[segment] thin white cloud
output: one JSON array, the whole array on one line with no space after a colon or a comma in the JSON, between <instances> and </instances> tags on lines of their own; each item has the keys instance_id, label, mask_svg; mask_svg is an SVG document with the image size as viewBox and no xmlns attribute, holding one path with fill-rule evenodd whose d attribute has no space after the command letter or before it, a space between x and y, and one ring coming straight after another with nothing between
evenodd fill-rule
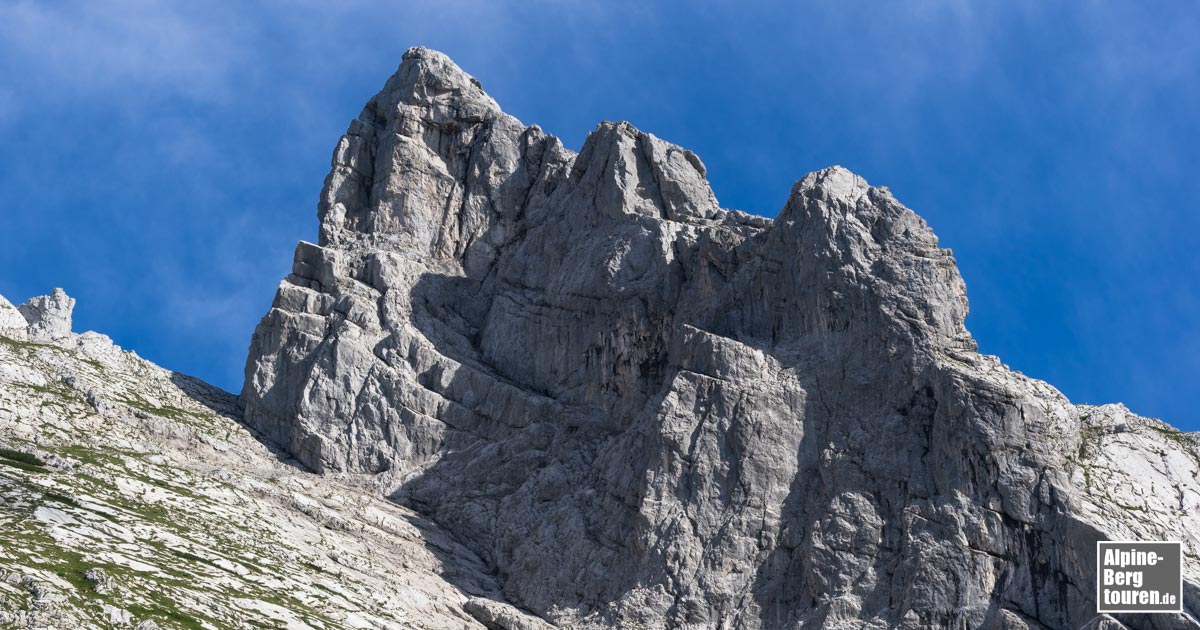
<instances>
[{"instance_id":1,"label":"thin white cloud","mask_svg":"<svg viewBox=\"0 0 1200 630\"><path fill-rule=\"evenodd\" d=\"M123 0L102 3L82 1L47 3L20 0L0 3L0 50L13 79L22 85L23 91L46 92L48 97L68 97L76 93L111 99L137 99L139 95L130 90L167 92L201 100L221 100L231 86L231 71L244 59L243 32L236 21L188 3Z\"/></svg>"}]
</instances>

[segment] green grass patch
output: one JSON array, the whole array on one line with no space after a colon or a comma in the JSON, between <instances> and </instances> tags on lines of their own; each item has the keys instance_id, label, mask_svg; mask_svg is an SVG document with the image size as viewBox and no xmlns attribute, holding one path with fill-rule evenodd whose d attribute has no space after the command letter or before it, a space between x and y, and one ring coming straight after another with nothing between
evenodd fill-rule
<instances>
[{"instance_id":1,"label":"green grass patch","mask_svg":"<svg viewBox=\"0 0 1200 630\"><path fill-rule=\"evenodd\" d=\"M22 461L5 458L0 458L0 465L8 466L14 468L34 473L46 473L51 472L47 468Z\"/></svg>"},{"instance_id":2,"label":"green grass patch","mask_svg":"<svg viewBox=\"0 0 1200 630\"><path fill-rule=\"evenodd\" d=\"M45 386L28 383L19 383L18 385L26 389L42 394L43 398L40 402L39 406L43 407L52 406L57 406L67 410L67 404L85 402L82 396L73 389L60 382L55 382Z\"/></svg>"},{"instance_id":3,"label":"green grass patch","mask_svg":"<svg viewBox=\"0 0 1200 630\"><path fill-rule=\"evenodd\" d=\"M23 387L43 394L62 397L64 393L61 388L53 386L43 386L30 383L20 383Z\"/></svg>"},{"instance_id":4,"label":"green grass patch","mask_svg":"<svg viewBox=\"0 0 1200 630\"><path fill-rule=\"evenodd\" d=\"M170 597L165 589L149 589L142 593L149 602L142 604L135 604L126 608L138 619L143 620L148 618L156 621L161 626L191 630L203 630L206 626L201 620L204 616L184 610ZM217 627L227 627L222 624Z\"/></svg>"},{"instance_id":5,"label":"green grass patch","mask_svg":"<svg viewBox=\"0 0 1200 630\"><path fill-rule=\"evenodd\" d=\"M1187 436L1177 429L1171 428L1165 429L1161 427L1151 425L1147 427L1169 441L1184 449L1190 450L1197 447Z\"/></svg>"},{"instance_id":6,"label":"green grass patch","mask_svg":"<svg viewBox=\"0 0 1200 630\"><path fill-rule=\"evenodd\" d=\"M1094 456L1095 450L1099 447L1103 431L1103 427L1091 426L1089 427L1083 427L1080 432L1080 443L1078 453L1078 458L1081 462L1089 459Z\"/></svg>"},{"instance_id":7,"label":"green grass patch","mask_svg":"<svg viewBox=\"0 0 1200 630\"><path fill-rule=\"evenodd\" d=\"M222 568L211 561L186 551L173 548L166 548L170 553L184 560L194 563L201 564L215 568L220 569Z\"/></svg>"},{"instance_id":8,"label":"green grass patch","mask_svg":"<svg viewBox=\"0 0 1200 630\"><path fill-rule=\"evenodd\" d=\"M72 498L52 491L43 491L43 499L56 502L69 507L80 509L82 509L81 505Z\"/></svg>"},{"instance_id":9,"label":"green grass patch","mask_svg":"<svg viewBox=\"0 0 1200 630\"><path fill-rule=\"evenodd\" d=\"M82 463L101 466L114 465L121 466L125 465L124 459L118 453L128 456L130 453L123 453L117 449L113 448L100 449L79 444L57 447L53 450L64 457L76 460Z\"/></svg>"},{"instance_id":10,"label":"green grass patch","mask_svg":"<svg viewBox=\"0 0 1200 630\"><path fill-rule=\"evenodd\" d=\"M0 457L6 458L10 460L18 461L37 466L44 466L47 464L34 454L15 450L0 448Z\"/></svg>"},{"instance_id":11,"label":"green grass patch","mask_svg":"<svg viewBox=\"0 0 1200 630\"><path fill-rule=\"evenodd\" d=\"M80 360L85 363L91 366L96 370L102 372L106 371L102 363L96 360L88 358L81 358Z\"/></svg>"},{"instance_id":12,"label":"green grass patch","mask_svg":"<svg viewBox=\"0 0 1200 630\"><path fill-rule=\"evenodd\" d=\"M161 479L141 474L135 473L130 469L130 473L139 480L150 485L157 487L177 495L203 502L211 500L208 497L194 492L182 484L173 484Z\"/></svg>"},{"instance_id":13,"label":"green grass patch","mask_svg":"<svg viewBox=\"0 0 1200 630\"><path fill-rule=\"evenodd\" d=\"M1091 469L1089 465L1085 463L1080 463L1080 467L1083 473L1084 478L1085 482L1085 487L1090 491L1092 486Z\"/></svg>"},{"instance_id":14,"label":"green grass patch","mask_svg":"<svg viewBox=\"0 0 1200 630\"><path fill-rule=\"evenodd\" d=\"M152 619L158 622L165 622L170 623L172 627L181 627L190 630L204 630L204 625L196 619L185 614L174 607L166 608L156 605L147 606L141 605L131 605L126 608L139 620Z\"/></svg>"},{"instance_id":15,"label":"green grass patch","mask_svg":"<svg viewBox=\"0 0 1200 630\"><path fill-rule=\"evenodd\" d=\"M1173 427L1165 428L1149 425L1147 427L1162 437L1178 449L1189 456L1196 464L1198 473L1200 473L1200 447L1186 435Z\"/></svg>"},{"instance_id":16,"label":"green grass patch","mask_svg":"<svg viewBox=\"0 0 1200 630\"><path fill-rule=\"evenodd\" d=\"M211 422L204 415L185 409L169 405L156 406L135 393L132 398L123 398L117 399L132 408L155 416L189 425L199 429L210 429Z\"/></svg>"},{"instance_id":17,"label":"green grass patch","mask_svg":"<svg viewBox=\"0 0 1200 630\"><path fill-rule=\"evenodd\" d=\"M6 336L0 335L0 345L7 346L14 350L35 350L39 348L51 348L61 350L61 348L48 344L18 340Z\"/></svg>"},{"instance_id":18,"label":"green grass patch","mask_svg":"<svg viewBox=\"0 0 1200 630\"><path fill-rule=\"evenodd\" d=\"M304 561L300 563L306 567L316 572L323 574L330 574L327 570L320 566L312 562Z\"/></svg>"}]
</instances>

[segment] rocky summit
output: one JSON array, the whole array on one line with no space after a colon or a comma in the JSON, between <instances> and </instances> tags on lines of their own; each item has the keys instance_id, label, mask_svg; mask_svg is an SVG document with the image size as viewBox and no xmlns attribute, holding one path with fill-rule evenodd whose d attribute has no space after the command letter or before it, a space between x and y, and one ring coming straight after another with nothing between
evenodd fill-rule
<instances>
[{"instance_id":1,"label":"rocky summit","mask_svg":"<svg viewBox=\"0 0 1200 630\"><path fill-rule=\"evenodd\" d=\"M801 177L775 220L719 207L699 156L622 122L600 124L576 154L548 133L505 114L474 79L439 52L415 47L338 142L319 202L318 242L297 245L293 267L252 337L240 398L150 364L94 333L71 333L72 300L60 291L16 308L0 300L0 475L0 620L21 627L187 627L593 629L1001 628L1200 628L1200 438L1114 405L1076 406L1053 388L980 353L966 328L967 294L955 262L924 221L881 188L838 166ZM1175 540L1184 549L1182 613L1096 615L1096 542L1101 540Z\"/></svg>"}]
</instances>

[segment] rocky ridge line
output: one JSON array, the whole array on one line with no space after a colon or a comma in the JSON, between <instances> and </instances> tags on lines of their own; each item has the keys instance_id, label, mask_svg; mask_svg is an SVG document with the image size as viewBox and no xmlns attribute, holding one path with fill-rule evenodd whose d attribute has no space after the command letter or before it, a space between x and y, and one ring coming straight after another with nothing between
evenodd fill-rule
<instances>
[{"instance_id":1,"label":"rocky ridge line","mask_svg":"<svg viewBox=\"0 0 1200 630\"><path fill-rule=\"evenodd\" d=\"M75 334L69 330L73 300L59 289L19 310L0 297L0 627L61 630L283 627L299 630L362 628L446 630L492 627L533 630L545 627L501 599L495 579L476 557L423 517L383 499L370 478L319 476L307 472L240 423L241 410L234 396L187 376L161 369L94 332Z\"/></svg>"}]
</instances>

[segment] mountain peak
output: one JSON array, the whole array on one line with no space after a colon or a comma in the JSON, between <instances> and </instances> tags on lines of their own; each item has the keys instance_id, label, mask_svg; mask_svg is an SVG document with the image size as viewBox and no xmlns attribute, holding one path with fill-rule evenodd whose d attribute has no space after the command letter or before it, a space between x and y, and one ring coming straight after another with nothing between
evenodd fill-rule
<instances>
[{"instance_id":1,"label":"mountain peak","mask_svg":"<svg viewBox=\"0 0 1200 630\"><path fill-rule=\"evenodd\" d=\"M401 65L374 100L377 107L386 109L401 106L423 108L425 115L442 122L457 120L468 122L479 122L502 114L500 107L483 90L480 82L462 69L443 53L425 47L413 47L404 53Z\"/></svg>"},{"instance_id":2,"label":"mountain peak","mask_svg":"<svg viewBox=\"0 0 1200 630\"><path fill-rule=\"evenodd\" d=\"M802 177L775 222L720 209L697 155L623 122L601 122L575 155L552 136L502 113L470 77L440 53L415 48L338 143L320 206L321 242L297 247L295 265L255 332L246 366L245 420L316 472L368 473L391 497L449 530L490 567L513 602L562 626L677 628L916 627L1080 627L1095 615L1087 574L1097 537L1122 536L1140 524L1080 507L1103 503L1076 459L1092 428L1060 393L980 355L964 326L968 301L955 261L923 220L888 193L838 165ZM1200 524L1159 522L1155 531L1200 549ZM1139 459L1153 452L1149 442L1136 448Z\"/></svg>"},{"instance_id":3,"label":"mountain peak","mask_svg":"<svg viewBox=\"0 0 1200 630\"><path fill-rule=\"evenodd\" d=\"M828 200L836 200L844 203L853 204L865 196L870 187L864 178L839 165L835 165L808 174L797 182L794 188L794 194L802 194L817 195Z\"/></svg>"},{"instance_id":4,"label":"mountain peak","mask_svg":"<svg viewBox=\"0 0 1200 630\"><path fill-rule=\"evenodd\" d=\"M482 89L478 81L463 71L442 53L419 47L407 51L400 66L354 120L336 148L318 209L321 226L321 243L343 243L361 239L420 240L429 252L440 248L434 234L423 233L435 220L424 214L435 206L457 203L452 197L459 192L454 184L466 178L475 161L491 160L491 156L474 156L472 146L498 130L525 131L525 127L503 111ZM397 177L404 172L411 177Z\"/></svg>"},{"instance_id":5,"label":"mountain peak","mask_svg":"<svg viewBox=\"0 0 1200 630\"><path fill-rule=\"evenodd\" d=\"M705 178L706 168L696 154L638 129L626 121L613 122L605 121L589 134L573 166L572 179L581 195L589 196L591 206L613 217L629 214L650 216L676 221L706 220L714 218L721 210L708 182Z\"/></svg>"}]
</instances>

